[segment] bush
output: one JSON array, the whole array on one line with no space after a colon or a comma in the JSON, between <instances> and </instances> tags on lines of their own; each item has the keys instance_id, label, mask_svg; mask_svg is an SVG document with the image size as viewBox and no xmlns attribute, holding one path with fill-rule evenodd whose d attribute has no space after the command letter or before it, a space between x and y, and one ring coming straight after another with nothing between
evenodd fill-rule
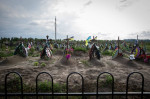
<instances>
[{"instance_id":1,"label":"bush","mask_svg":"<svg viewBox=\"0 0 150 99\"><path fill-rule=\"evenodd\" d=\"M45 63L41 63L41 66L44 67L47 65Z\"/></svg>"},{"instance_id":2,"label":"bush","mask_svg":"<svg viewBox=\"0 0 150 99\"><path fill-rule=\"evenodd\" d=\"M38 62L34 62L34 66L38 66L40 64Z\"/></svg>"}]
</instances>

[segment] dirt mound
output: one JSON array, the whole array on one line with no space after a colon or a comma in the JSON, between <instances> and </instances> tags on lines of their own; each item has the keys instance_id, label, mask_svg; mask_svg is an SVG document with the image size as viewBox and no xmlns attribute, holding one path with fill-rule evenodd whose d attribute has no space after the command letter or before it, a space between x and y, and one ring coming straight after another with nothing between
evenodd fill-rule
<instances>
[{"instance_id":1,"label":"dirt mound","mask_svg":"<svg viewBox=\"0 0 150 99\"><path fill-rule=\"evenodd\" d=\"M63 57L62 58L60 61L61 64L66 65L71 65L75 64L75 62L73 58L74 57L69 57L71 58L67 60L65 56Z\"/></svg>"},{"instance_id":2,"label":"dirt mound","mask_svg":"<svg viewBox=\"0 0 150 99\"><path fill-rule=\"evenodd\" d=\"M135 62L123 57L118 57L114 59L113 60L118 62L124 65L131 66L132 67L136 67L137 65Z\"/></svg>"},{"instance_id":3,"label":"dirt mound","mask_svg":"<svg viewBox=\"0 0 150 99\"><path fill-rule=\"evenodd\" d=\"M91 58L93 59L89 60L90 63L95 66L104 66L104 63L100 60L99 60L96 58Z\"/></svg>"},{"instance_id":4,"label":"dirt mound","mask_svg":"<svg viewBox=\"0 0 150 99\"><path fill-rule=\"evenodd\" d=\"M3 59L0 63L0 66L3 66L1 65L5 66L15 64L19 62L25 61L27 58L26 58L16 55Z\"/></svg>"}]
</instances>

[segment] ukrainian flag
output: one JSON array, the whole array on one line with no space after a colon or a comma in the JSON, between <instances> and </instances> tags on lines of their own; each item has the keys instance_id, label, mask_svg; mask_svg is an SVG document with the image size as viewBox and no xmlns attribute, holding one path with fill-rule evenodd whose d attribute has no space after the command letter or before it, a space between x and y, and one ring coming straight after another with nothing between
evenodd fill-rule
<instances>
[{"instance_id":1,"label":"ukrainian flag","mask_svg":"<svg viewBox=\"0 0 150 99\"><path fill-rule=\"evenodd\" d=\"M88 41L91 40L91 36L90 35L87 39Z\"/></svg>"},{"instance_id":2,"label":"ukrainian flag","mask_svg":"<svg viewBox=\"0 0 150 99\"><path fill-rule=\"evenodd\" d=\"M97 36L93 39L97 40Z\"/></svg>"},{"instance_id":3,"label":"ukrainian flag","mask_svg":"<svg viewBox=\"0 0 150 99\"><path fill-rule=\"evenodd\" d=\"M89 36L85 42L86 47L87 46L89 41L91 40L91 36Z\"/></svg>"},{"instance_id":4,"label":"ukrainian flag","mask_svg":"<svg viewBox=\"0 0 150 99\"><path fill-rule=\"evenodd\" d=\"M68 39L70 40L74 40L74 36L73 36Z\"/></svg>"}]
</instances>

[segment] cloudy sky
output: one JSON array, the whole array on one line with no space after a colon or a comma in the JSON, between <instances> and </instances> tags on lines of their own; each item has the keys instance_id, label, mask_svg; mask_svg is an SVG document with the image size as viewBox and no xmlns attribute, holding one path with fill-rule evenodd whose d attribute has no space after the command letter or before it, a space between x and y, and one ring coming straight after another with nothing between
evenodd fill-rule
<instances>
[{"instance_id":1,"label":"cloudy sky","mask_svg":"<svg viewBox=\"0 0 150 99\"><path fill-rule=\"evenodd\" d=\"M55 15L57 19L57 39L62 39L66 38L66 35L73 36L77 40L81 40L81 39L85 40L89 36L98 36L98 39L117 39L118 36L120 36L120 39L135 38L138 34L140 39L150 39L150 0L0 0L0 37L18 37L22 36L22 37L45 38L48 34L53 40L55 37L55 29L54 25L55 21Z\"/></svg>"}]
</instances>

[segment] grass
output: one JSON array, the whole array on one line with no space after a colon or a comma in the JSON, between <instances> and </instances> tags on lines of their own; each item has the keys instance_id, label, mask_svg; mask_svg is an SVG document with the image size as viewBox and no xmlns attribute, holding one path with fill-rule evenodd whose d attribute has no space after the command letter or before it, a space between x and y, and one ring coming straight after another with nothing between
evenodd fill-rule
<instances>
[{"instance_id":1,"label":"grass","mask_svg":"<svg viewBox=\"0 0 150 99\"><path fill-rule=\"evenodd\" d=\"M34 66L38 66L39 64L39 62L34 62Z\"/></svg>"},{"instance_id":2,"label":"grass","mask_svg":"<svg viewBox=\"0 0 150 99\"><path fill-rule=\"evenodd\" d=\"M10 52L0 52L0 57L7 57L15 55L14 54L14 52L12 51L8 51Z\"/></svg>"},{"instance_id":3,"label":"grass","mask_svg":"<svg viewBox=\"0 0 150 99\"><path fill-rule=\"evenodd\" d=\"M34 54L35 50L33 47L31 47L28 52L28 56L32 56Z\"/></svg>"},{"instance_id":4,"label":"grass","mask_svg":"<svg viewBox=\"0 0 150 99\"><path fill-rule=\"evenodd\" d=\"M112 77L110 75L106 75L106 83L107 85L112 83L113 81Z\"/></svg>"},{"instance_id":5,"label":"grass","mask_svg":"<svg viewBox=\"0 0 150 99\"><path fill-rule=\"evenodd\" d=\"M85 65L83 66L90 66L89 62L85 60L82 60L81 63Z\"/></svg>"},{"instance_id":6,"label":"grass","mask_svg":"<svg viewBox=\"0 0 150 99\"><path fill-rule=\"evenodd\" d=\"M110 75L106 75L105 77L105 81L99 80L99 81L101 84L100 83L101 87L107 87L111 85L113 81L112 77Z\"/></svg>"},{"instance_id":7,"label":"grass","mask_svg":"<svg viewBox=\"0 0 150 99\"><path fill-rule=\"evenodd\" d=\"M76 47L75 49L74 47L74 51L83 51L84 53L88 51L86 50L88 49L80 47Z\"/></svg>"},{"instance_id":8,"label":"grass","mask_svg":"<svg viewBox=\"0 0 150 99\"><path fill-rule=\"evenodd\" d=\"M113 52L112 50L107 50L103 52L102 51L102 55L112 56Z\"/></svg>"},{"instance_id":9,"label":"grass","mask_svg":"<svg viewBox=\"0 0 150 99\"><path fill-rule=\"evenodd\" d=\"M44 82L39 82L38 86L39 90L41 90L43 92L51 92L52 90L52 85L51 87L52 83L53 82L45 80ZM66 92L66 91L65 88L66 90L66 85L64 84L54 83L53 86L54 92Z\"/></svg>"},{"instance_id":10,"label":"grass","mask_svg":"<svg viewBox=\"0 0 150 99\"><path fill-rule=\"evenodd\" d=\"M45 63L41 63L41 66L44 67L47 65Z\"/></svg>"},{"instance_id":11,"label":"grass","mask_svg":"<svg viewBox=\"0 0 150 99\"><path fill-rule=\"evenodd\" d=\"M41 55L37 54L33 54L32 57L39 57Z\"/></svg>"}]
</instances>

